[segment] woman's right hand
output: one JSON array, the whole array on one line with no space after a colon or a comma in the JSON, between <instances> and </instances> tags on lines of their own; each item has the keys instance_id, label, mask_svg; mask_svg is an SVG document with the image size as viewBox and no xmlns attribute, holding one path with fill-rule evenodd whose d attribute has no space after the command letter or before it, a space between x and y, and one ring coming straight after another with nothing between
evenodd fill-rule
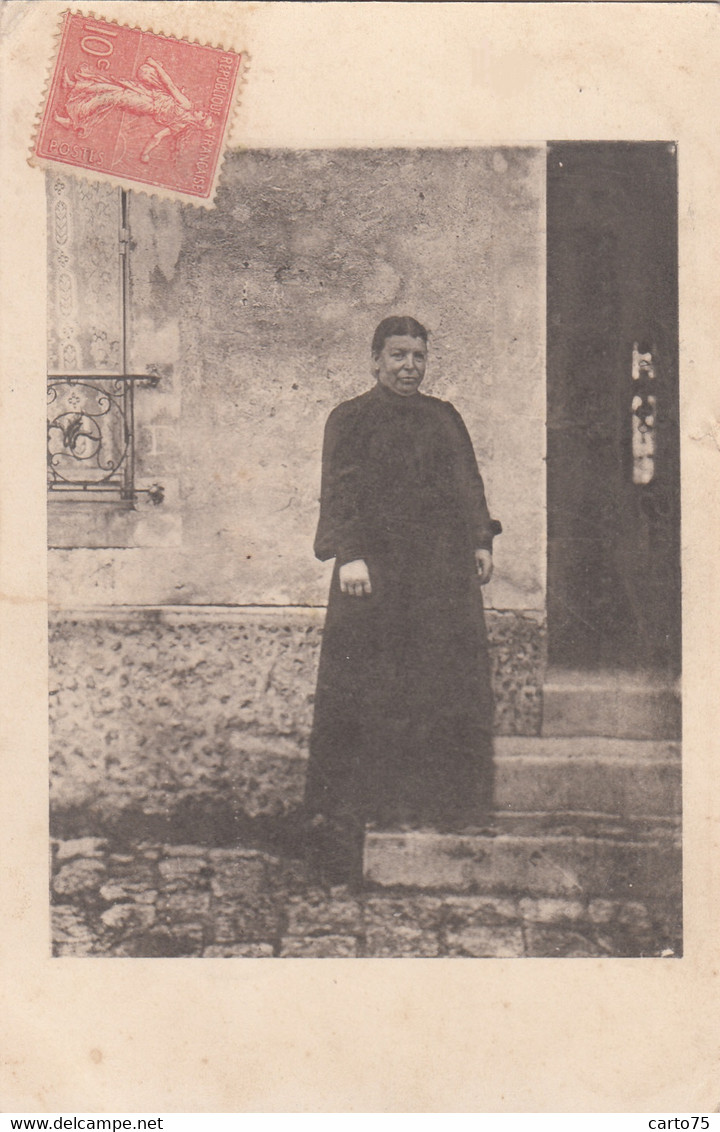
<instances>
[{"instance_id":1,"label":"woman's right hand","mask_svg":"<svg viewBox=\"0 0 720 1132\"><path fill-rule=\"evenodd\" d=\"M359 597L371 594L372 590L368 568L365 560L360 559L345 563L339 567L339 582L341 592L353 596Z\"/></svg>"}]
</instances>

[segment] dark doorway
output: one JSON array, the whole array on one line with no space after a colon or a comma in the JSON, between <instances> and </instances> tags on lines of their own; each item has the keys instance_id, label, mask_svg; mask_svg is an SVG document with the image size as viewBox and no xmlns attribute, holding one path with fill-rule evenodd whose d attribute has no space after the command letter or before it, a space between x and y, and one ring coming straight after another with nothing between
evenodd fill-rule
<instances>
[{"instance_id":1,"label":"dark doorway","mask_svg":"<svg viewBox=\"0 0 720 1132\"><path fill-rule=\"evenodd\" d=\"M582 143L550 143L548 151L547 219L548 511L548 625L550 666L583 671L621 670L675 676L680 666L680 622L677 235L676 147L669 143Z\"/></svg>"}]
</instances>

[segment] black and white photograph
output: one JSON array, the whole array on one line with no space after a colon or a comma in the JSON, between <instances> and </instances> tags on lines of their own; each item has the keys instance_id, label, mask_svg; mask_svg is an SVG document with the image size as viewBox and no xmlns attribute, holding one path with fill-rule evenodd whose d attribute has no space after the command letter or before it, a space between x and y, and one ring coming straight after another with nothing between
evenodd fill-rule
<instances>
[{"instance_id":1,"label":"black and white photograph","mask_svg":"<svg viewBox=\"0 0 720 1132\"><path fill-rule=\"evenodd\" d=\"M7 200L1 235L3 419L0 584L3 641L0 740L6 753L6 945L13 973L10 1110L356 1112L713 1111L718 820L713 753L717 725L717 449L714 154L709 116L717 75L716 6L691 3L328 3L98 0L93 6L13 0L3 8L2 146Z\"/></svg>"}]
</instances>

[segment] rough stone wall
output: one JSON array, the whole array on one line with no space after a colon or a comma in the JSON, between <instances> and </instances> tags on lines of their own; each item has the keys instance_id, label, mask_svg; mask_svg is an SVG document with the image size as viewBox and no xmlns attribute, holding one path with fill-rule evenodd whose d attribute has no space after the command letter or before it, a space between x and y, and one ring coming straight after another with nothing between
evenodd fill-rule
<instances>
[{"instance_id":1,"label":"rough stone wall","mask_svg":"<svg viewBox=\"0 0 720 1132\"><path fill-rule=\"evenodd\" d=\"M135 393L138 486L162 483L166 501L128 511L109 504L50 504L50 604L64 611L51 627L54 814L74 829L89 805L104 818L186 813L188 829L202 830L205 798L218 822L218 797L227 799L228 822L282 812L300 799L329 566L313 559L323 424L333 405L370 387L369 342L376 323L390 312L413 312L432 332L427 391L453 401L466 419L484 475L492 511L505 525L496 548L496 578L486 592L500 734L538 733L544 649L544 151L538 147L451 150L255 151L228 155L216 210L205 211L132 193L129 202L131 288L128 316L128 368L133 372L159 371L160 384ZM60 372L112 371L119 359L118 192L54 175L48 177L50 368Z\"/></svg>"},{"instance_id":2,"label":"rough stone wall","mask_svg":"<svg viewBox=\"0 0 720 1132\"><path fill-rule=\"evenodd\" d=\"M144 487L158 480L166 487L166 503L128 513L109 506L52 505L50 596L55 605L139 604L323 604L328 570L313 559L323 420L336 403L369 387L369 339L378 320L391 312L411 312L428 325L433 336L427 390L454 401L468 424L485 477L491 507L506 529L497 546L496 577L486 596L494 609L544 610L544 150L536 146L455 150L236 151L227 157L217 208L209 212L132 193L129 218L132 237L128 365L138 374L155 365L163 375L157 388L137 391L137 474ZM116 273L112 189L52 177L48 180L51 276L51 356L75 341L79 368L117 352L117 311L110 294ZM88 295L88 266L83 259L89 215L103 219L90 266L103 277L98 299ZM102 354L103 332L112 340Z\"/></svg>"},{"instance_id":3,"label":"rough stone wall","mask_svg":"<svg viewBox=\"0 0 720 1132\"><path fill-rule=\"evenodd\" d=\"M129 817L186 820L195 837L202 822L223 822L216 800L225 800L228 822L278 816L292 811L301 801L323 610L138 610L56 616L50 628L51 694L52 802L54 817L66 830L97 829L93 822ZM540 686L543 663L542 624L531 615L488 613L488 624L497 701L497 730L504 734L537 734L540 720Z\"/></svg>"}]
</instances>

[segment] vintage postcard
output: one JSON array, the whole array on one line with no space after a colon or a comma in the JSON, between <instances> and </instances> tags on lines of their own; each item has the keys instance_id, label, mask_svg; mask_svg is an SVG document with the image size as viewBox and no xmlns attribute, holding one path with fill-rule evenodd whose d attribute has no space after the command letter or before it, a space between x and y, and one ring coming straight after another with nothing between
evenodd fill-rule
<instances>
[{"instance_id":1,"label":"vintage postcard","mask_svg":"<svg viewBox=\"0 0 720 1132\"><path fill-rule=\"evenodd\" d=\"M711 768L715 719L717 397L711 364L716 344L712 111L718 61L716 7L700 4L331 4L102 0L90 5L11 0L3 10L3 595L9 860L5 960L12 975L3 1104L14 1111L651 1111L712 1111L720 1102L715 1074L717 799Z\"/></svg>"}]
</instances>

